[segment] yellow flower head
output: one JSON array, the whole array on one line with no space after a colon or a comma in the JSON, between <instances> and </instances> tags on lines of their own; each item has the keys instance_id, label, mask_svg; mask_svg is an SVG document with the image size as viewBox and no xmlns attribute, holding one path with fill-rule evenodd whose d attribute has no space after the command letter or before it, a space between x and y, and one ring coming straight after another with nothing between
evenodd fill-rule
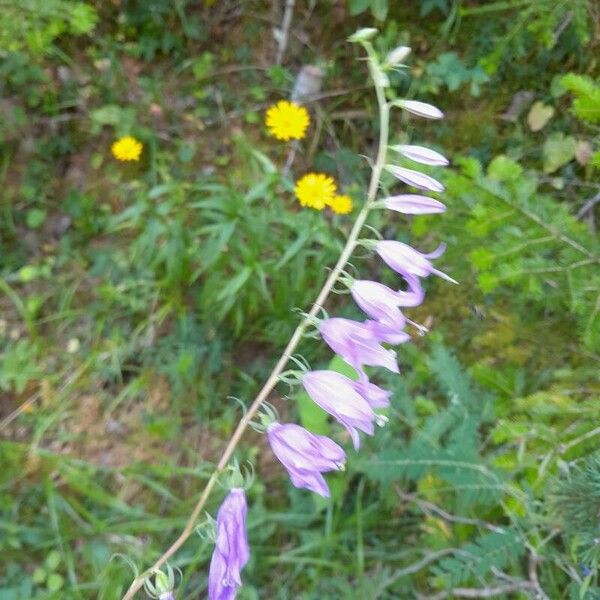
<instances>
[{"instance_id":1,"label":"yellow flower head","mask_svg":"<svg viewBox=\"0 0 600 600\"><path fill-rule=\"evenodd\" d=\"M114 142L111 147L112 154L118 161L139 161L143 146L141 142L130 136L125 136Z\"/></svg>"},{"instance_id":2,"label":"yellow flower head","mask_svg":"<svg viewBox=\"0 0 600 600\"><path fill-rule=\"evenodd\" d=\"M279 140L283 141L304 139L310 121L309 113L305 108L294 103L283 100L269 108L266 112L266 118L265 122L270 134Z\"/></svg>"},{"instance_id":3,"label":"yellow flower head","mask_svg":"<svg viewBox=\"0 0 600 600\"><path fill-rule=\"evenodd\" d=\"M295 189L295 194L300 204L317 210L321 210L332 201L336 191L336 185L332 177L326 175L321 173L309 173L296 182Z\"/></svg>"},{"instance_id":4,"label":"yellow flower head","mask_svg":"<svg viewBox=\"0 0 600 600\"><path fill-rule=\"evenodd\" d=\"M335 213L343 215L350 213L352 211L353 205L352 199L347 195L335 195L332 199L328 204L329 206Z\"/></svg>"}]
</instances>

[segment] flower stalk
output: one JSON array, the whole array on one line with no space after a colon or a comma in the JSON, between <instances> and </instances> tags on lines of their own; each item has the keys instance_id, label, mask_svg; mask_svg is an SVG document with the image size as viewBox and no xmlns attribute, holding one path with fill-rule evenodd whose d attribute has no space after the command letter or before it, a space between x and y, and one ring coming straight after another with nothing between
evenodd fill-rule
<instances>
[{"instance_id":1,"label":"flower stalk","mask_svg":"<svg viewBox=\"0 0 600 600\"><path fill-rule=\"evenodd\" d=\"M376 159L373 165L366 201L359 213L337 262L327 278L312 307L294 331L286 347L271 373L244 416L240 420L181 533L171 545L156 561L152 566L134 579L122 600L132 600L143 585L146 578L167 562L181 547L194 531L196 523L210 496L220 475L226 468L247 428L254 417L278 382L281 375L295 351L305 332L318 315L347 264L358 242L360 233L375 202L381 178L386 162L389 134L389 118L391 105L386 101L384 89L387 79L375 76L382 71L375 52L369 40L360 40L367 53L378 104L380 128Z\"/></svg>"}]
</instances>

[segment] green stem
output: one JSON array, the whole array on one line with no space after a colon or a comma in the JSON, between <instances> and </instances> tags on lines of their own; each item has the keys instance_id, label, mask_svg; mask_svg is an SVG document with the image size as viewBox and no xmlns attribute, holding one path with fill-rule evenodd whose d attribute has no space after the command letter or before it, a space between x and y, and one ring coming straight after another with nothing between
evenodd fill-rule
<instances>
[{"instance_id":1,"label":"green stem","mask_svg":"<svg viewBox=\"0 0 600 600\"><path fill-rule=\"evenodd\" d=\"M377 157L373 167L366 201L356 220L338 260L318 295L310 311L297 327L273 370L246 413L239 422L218 463L207 483L184 528L179 536L151 567L135 578L122 600L131 600L139 589L143 586L144 580L168 561L190 536L194 530L197 519L205 506L221 472L226 468L239 442L251 421L273 390L308 326L319 313L352 254L363 226L376 198L381 176L385 163L389 131L389 117L390 107L385 98L384 91L378 80L373 78L379 107L380 129ZM370 44L364 44L371 63L377 59Z\"/></svg>"}]
</instances>

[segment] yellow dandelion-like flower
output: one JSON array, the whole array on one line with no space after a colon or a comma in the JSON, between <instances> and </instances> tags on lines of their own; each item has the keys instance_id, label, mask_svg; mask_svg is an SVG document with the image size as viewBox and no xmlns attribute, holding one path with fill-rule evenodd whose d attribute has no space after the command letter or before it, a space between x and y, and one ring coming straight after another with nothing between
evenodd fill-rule
<instances>
[{"instance_id":1,"label":"yellow dandelion-like flower","mask_svg":"<svg viewBox=\"0 0 600 600\"><path fill-rule=\"evenodd\" d=\"M308 111L302 106L288 101L282 100L269 108L266 112L266 117L265 122L270 134L281 141L298 140L303 139L306 135L307 129L310 123L310 119Z\"/></svg>"},{"instance_id":2,"label":"yellow dandelion-like flower","mask_svg":"<svg viewBox=\"0 0 600 600\"><path fill-rule=\"evenodd\" d=\"M352 199L347 195L335 195L332 199L327 205L336 213L342 215L348 214L352 211L353 205Z\"/></svg>"},{"instance_id":3,"label":"yellow dandelion-like flower","mask_svg":"<svg viewBox=\"0 0 600 600\"><path fill-rule=\"evenodd\" d=\"M336 185L332 177L321 173L309 173L296 182L295 189L295 194L300 204L317 210L321 210L331 202L336 192Z\"/></svg>"},{"instance_id":4,"label":"yellow dandelion-like flower","mask_svg":"<svg viewBox=\"0 0 600 600\"><path fill-rule=\"evenodd\" d=\"M114 142L111 147L111 152L116 159L120 161L138 161L140 157L143 148L143 144L131 136L125 136Z\"/></svg>"}]
</instances>

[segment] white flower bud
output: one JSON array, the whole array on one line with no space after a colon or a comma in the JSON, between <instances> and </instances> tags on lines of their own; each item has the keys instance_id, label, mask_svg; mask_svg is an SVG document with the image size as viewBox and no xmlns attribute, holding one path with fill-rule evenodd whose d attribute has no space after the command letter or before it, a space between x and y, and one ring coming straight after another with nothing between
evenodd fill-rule
<instances>
[{"instance_id":1,"label":"white flower bud","mask_svg":"<svg viewBox=\"0 0 600 600\"><path fill-rule=\"evenodd\" d=\"M387 65L391 66L395 66L403 62L406 57L410 54L412 48L405 46L399 46L388 54L385 61Z\"/></svg>"},{"instance_id":2,"label":"white flower bud","mask_svg":"<svg viewBox=\"0 0 600 600\"><path fill-rule=\"evenodd\" d=\"M357 43L369 41L377 35L378 31L376 28L363 28L356 31L355 33L348 37L348 41L353 43Z\"/></svg>"}]
</instances>

